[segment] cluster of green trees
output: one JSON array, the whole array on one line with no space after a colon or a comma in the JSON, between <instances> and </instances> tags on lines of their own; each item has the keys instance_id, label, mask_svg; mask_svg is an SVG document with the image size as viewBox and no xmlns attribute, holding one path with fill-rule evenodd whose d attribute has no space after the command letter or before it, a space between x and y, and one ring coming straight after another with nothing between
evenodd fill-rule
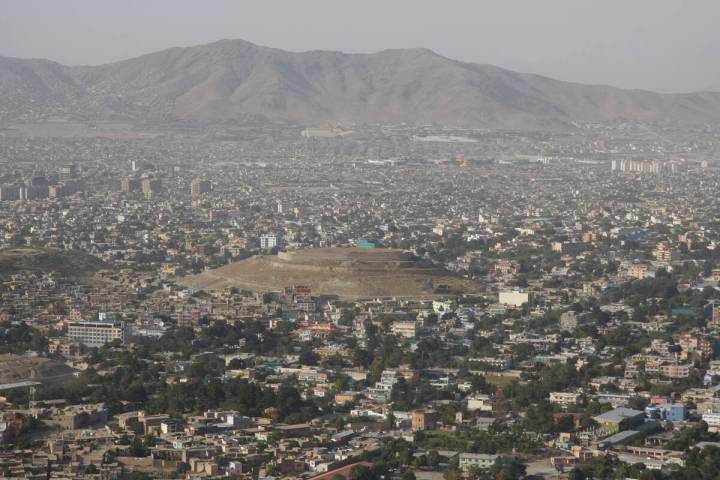
<instances>
[{"instance_id":1,"label":"cluster of green trees","mask_svg":"<svg viewBox=\"0 0 720 480\"><path fill-rule=\"evenodd\" d=\"M177 329L162 338L159 342L143 344L134 350L121 350L106 346L93 353L94 366L88 369L77 379L40 389L38 393L38 400L54 398L65 398L72 402L84 400L92 402L104 402L111 413L118 413L130 408L143 408L150 412L161 412L177 415L217 408L234 409L244 414L257 416L264 415L267 409L272 409L281 421L301 422L317 416L319 409L315 403L302 399L299 386L292 382L285 383L276 391L242 379L224 379L225 361L214 355L201 355L194 358L187 371L182 373L186 378L186 383L168 384L165 380L166 376L172 373L170 361L150 361L154 354L160 351L174 351L181 360L199 347L194 342L198 339L208 339L202 342L236 342L233 332L239 336L254 335L239 327L220 324L204 329L199 336L186 329Z\"/></svg>"},{"instance_id":2,"label":"cluster of green trees","mask_svg":"<svg viewBox=\"0 0 720 480\"><path fill-rule=\"evenodd\" d=\"M451 392L439 390L435 388L426 381L422 380L408 381L401 377L393 387L390 398L394 405L397 409L406 411L420 407L430 401L434 400L451 398Z\"/></svg>"},{"instance_id":3,"label":"cluster of green trees","mask_svg":"<svg viewBox=\"0 0 720 480\"><path fill-rule=\"evenodd\" d=\"M24 322L14 324L10 322L0 323L0 354L5 354L10 353L21 354L29 350L40 352L47 352L48 343L46 338L41 332L36 329L31 327Z\"/></svg>"},{"instance_id":4,"label":"cluster of green trees","mask_svg":"<svg viewBox=\"0 0 720 480\"><path fill-rule=\"evenodd\" d=\"M488 431L480 431L450 432L440 431L418 432L415 441L416 447L431 450L452 450L460 452L481 453L495 454L501 452L516 452L536 454L542 451L543 447L542 443L529 438L520 431L497 431L492 429Z\"/></svg>"},{"instance_id":5,"label":"cluster of green trees","mask_svg":"<svg viewBox=\"0 0 720 480\"><path fill-rule=\"evenodd\" d=\"M720 441L720 434L716 433L712 433L708 431L708 426L703 420L697 425L683 429L674 437L667 444L666 448L672 450L679 450L684 451L697 443L703 441L707 441L716 442Z\"/></svg>"},{"instance_id":6,"label":"cluster of green trees","mask_svg":"<svg viewBox=\"0 0 720 480\"><path fill-rule=\"evenodd\" d=\"M250 416L262 416L271 408L278 420L290 423L304 422L318 415L319 411L314 403L302 399L297 387L290 384L284 384L276 391L258 386L243 379L231 379L225 380L212 379L205 381L198 381L169 385L161 384L147 405L149 412L164 412L175 416L189 412L196 412L219 408L236 410L242 414Z\"/></svg>"},{"instance_id":7,"label":"cluster of green trees","mask_svg":"<svg viewBox=\"0 0 720 480\"><path fill-rule=\"evenodd\" d=\"M506 480L521 478L525 473L525 466L518 462L500 462L488 471L473 470L467 475L459 470L457 455L450 459L444 457L439 454L437 449L426 450L422 455L416 455L417 449L427 447L422 443L429 440L434 432L429 432L429 436L423 437L413 444L400 439L390 439L385 441L382 448L376 452L367 456L366 460L371 461L371 466L360 465L353 467L350 473L350 478L354 480L377 480L383 478L399 478L403 480L414 480L415 476L411 469L434 468L441 467L445 468L444 478L448 480L459 480L463 478L469 478L477 480L486 479L499 479ZM515 444L524 451L537 451L535 445L531 448L527 445L520 442L506 441L503 445L503 451L510 451ZM452 442L447 446L441 448L454 450ZM470 435L475 435L482 432L475 432Z\"/></svg>"}]
</instances>

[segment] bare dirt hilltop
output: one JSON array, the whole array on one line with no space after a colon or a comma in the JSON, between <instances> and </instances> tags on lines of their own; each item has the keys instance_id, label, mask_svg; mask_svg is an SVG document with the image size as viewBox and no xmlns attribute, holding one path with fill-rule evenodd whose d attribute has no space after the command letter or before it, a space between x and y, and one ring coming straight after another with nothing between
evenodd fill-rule
<instances>
[{"instance_id":1,"label":"bare dirt hilltop","mask_svg":"<svg viewBox=\"0 0 720 480\"><path fill-rule=\"evenodd\" d=\"M45 384L49 384L62 382L72 378L75 370L58 361L40 357L23 356L11 354L0 355L0 383L14 383L29 380L34 380Z\"/></svg>"},{"instance_id":2,"label":"bare dirt hilltop","mask_svg":"<svg viewBox=\"0 0 720 480\"><path fill-rule=\"evenodd\" d=\"M421 260L410 253L393 249L364 249L348 247L331 247L327 248L312 248L281 252L276 256L256 256L213 270L180 279L181 284L198 289L209 290L233 287L258 291L278 291L285 287L296 285L310 286L314 294L333 295L349 299L383 297L429 297L451 293L472 293L480 290L480 284L456 275L432 264Z\"/></svg>"},{"instance_id":3,"label":"bare dirt hilltop","mask_svg":"<svg viewBox=\"0 0 720 480\"><path fill-rule=\"evenodd\" d=\"M100 270L111 269L109 265L97 258L78 250L62 250L47 248L18 247L0 250L0 278L20 273L51 274L58 275L62 278L90 283L98 281L96 275Z\"/></svg>"}]
</instances>

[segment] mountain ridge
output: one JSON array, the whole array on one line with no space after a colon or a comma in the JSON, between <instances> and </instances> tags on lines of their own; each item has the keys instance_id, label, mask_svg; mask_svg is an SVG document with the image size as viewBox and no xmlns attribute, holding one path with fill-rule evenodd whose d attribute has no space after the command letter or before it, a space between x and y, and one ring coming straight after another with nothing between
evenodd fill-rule
<instances>
[{"instance_id":1,"label":"mountain ridge","mask_svg":"<svg viewBox=\"0 0 720 480\"><path fill-rule=\"evenodd\" d=\"M208 44L189 47L173 47L117 62L93 66L68 66L48 60L0 57L0 121L12 122L61 116L89 120L116 119L158 123L190 121L206 125L252 119L305 125L390 123L435 124L501 128L564 128L574 123L619 120L665 121L685 123L707 123L720 121L720 92L662 94L640 89L628 90L602 85L587 85L562 81L540 75L514 72L497 66L452 60L426 48L390 49L374 53L347 53L323 50L293 52L257 45L244 40L222 40Z\"/></svg>"}]
</instances>

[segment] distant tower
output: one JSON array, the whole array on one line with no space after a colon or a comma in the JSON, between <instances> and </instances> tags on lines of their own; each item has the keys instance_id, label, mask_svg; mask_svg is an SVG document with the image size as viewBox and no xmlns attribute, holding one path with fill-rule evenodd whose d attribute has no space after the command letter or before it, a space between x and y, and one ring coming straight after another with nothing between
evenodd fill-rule
<instances>
[{"instance_id":1,"label":"distant tower","mask_svg":"<svg viewBox=\"0 0 720 480\"><path fill-rule=\"evenodd\" d=\"M282 214L283 212L283 204L282 200L278 199L276 202L277 208L277 212L278 214Z\"/></svg>"}]
</instances>

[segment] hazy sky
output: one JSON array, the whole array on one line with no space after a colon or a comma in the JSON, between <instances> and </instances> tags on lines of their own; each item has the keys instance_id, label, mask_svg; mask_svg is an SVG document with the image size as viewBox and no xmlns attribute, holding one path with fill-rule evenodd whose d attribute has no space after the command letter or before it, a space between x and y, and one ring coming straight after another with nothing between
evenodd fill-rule
<instances>
[{"instance_id":1,"label":"hazy sky","mask_svg":"<svg viewBox=\"0 0 720 480\"><path fill-rule=\"evenodd\" d=\"M46 58L68 64L97 64L119 60L173 46L188 46L228 38L240 38L260 44L296 51L315 49L369 52L390 48L426 47L449 57L546 75L565 80L668 91L685 91L713 88L720 91L720 0L313 0L0 0L0 55Z\"/></svg>"}]
</instances>

